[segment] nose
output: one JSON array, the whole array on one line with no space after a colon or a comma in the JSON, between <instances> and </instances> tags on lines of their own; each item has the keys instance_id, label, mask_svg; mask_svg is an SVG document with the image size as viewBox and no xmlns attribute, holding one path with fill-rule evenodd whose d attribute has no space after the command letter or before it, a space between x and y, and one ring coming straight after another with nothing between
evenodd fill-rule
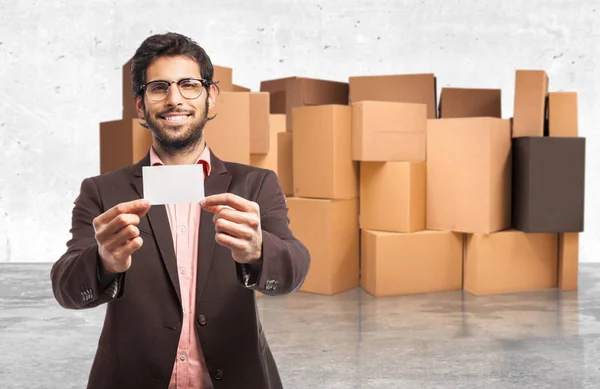
<instances>
[{"instance_id":1,"label":"nose","mask_svg":"<svg viewBox=\"0 0 600 389\"><path fill-rule=\"evenodd\" d=\"M168 94L166 100L166 104L169 106L175 106L182 105L183 100L183 96L182 96L176 83L172 83L169 89Z\"/></svg>"}]
</instances>

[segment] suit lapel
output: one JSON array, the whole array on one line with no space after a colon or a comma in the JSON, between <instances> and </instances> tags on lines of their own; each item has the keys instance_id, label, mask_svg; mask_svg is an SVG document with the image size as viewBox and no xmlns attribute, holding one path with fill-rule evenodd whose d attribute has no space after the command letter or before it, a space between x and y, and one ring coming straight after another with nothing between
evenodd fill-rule
<instances>
[{"instance_id":1,"label":"suit lapel","mask_svg":"<svg viewBox=\"0 0 600 389\"><path fill-rule=\"evenodd\" d=\"M150 226L154 235L165 267L180 303L181 305L180 285L177 270L177 266L173 241L165 205L152 205L147 215ZM149 166L149 153L143 160L138 163L135 167L133 183L140 197L143 198L142 166Z\"/></svg>"},{"instance_id":2,"label":"suit lapel","mask_svg":"<svg viewBox=\"0 0 600 389\"><path fill-rule=\"evenodd\" d=\"M212 213L202 209L201 214L200 230L198 251L199 255L198 262L197 286L198 302L202 295L209 271L213 255L215 240L215 227ZM205 180L204 186L205 196L227 192L232 178L228 172L223 162L214 155L211 150L211 172Z\"/></svg>"}]
</instances>

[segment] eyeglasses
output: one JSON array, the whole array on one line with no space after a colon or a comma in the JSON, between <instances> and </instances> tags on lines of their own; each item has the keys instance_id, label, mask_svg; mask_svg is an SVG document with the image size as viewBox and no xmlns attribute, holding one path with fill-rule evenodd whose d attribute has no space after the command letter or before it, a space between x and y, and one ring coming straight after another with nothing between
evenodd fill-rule
<instances>
[{"instance_id":1,"label":"eyeglasses","mask_svg":"<svg viewBox=\"0 0 600 389\"><path fill-rule=\"evenodd\" d=\"M142 86L142 88L146 93L149 99L156 102L164 100L168 95L172 84L176 83L179 91L182 96L187 99L196 99L202 94L203 90L209 83L203 79L198 79L189 78L176 81L167 81L159 80L150 82Z\"/></svg>"}]
</instances>

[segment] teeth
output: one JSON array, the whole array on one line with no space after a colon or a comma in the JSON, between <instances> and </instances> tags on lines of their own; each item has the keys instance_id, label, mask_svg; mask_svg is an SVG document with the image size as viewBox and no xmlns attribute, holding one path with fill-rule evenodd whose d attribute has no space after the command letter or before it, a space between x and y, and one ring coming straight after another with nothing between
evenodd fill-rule
<instances>
[{"instance_id":1,"label":"teeth","mask_svg":"<svg viewBox=\"0 0 600 389\"><path fill-rule=\"evenodd\" d=\"M186 120L184 119L188 116L183 116L184 115L180 116L169 116L165 117L165 120L170 121L177 121Z\"/></svg>"}]
</instances>

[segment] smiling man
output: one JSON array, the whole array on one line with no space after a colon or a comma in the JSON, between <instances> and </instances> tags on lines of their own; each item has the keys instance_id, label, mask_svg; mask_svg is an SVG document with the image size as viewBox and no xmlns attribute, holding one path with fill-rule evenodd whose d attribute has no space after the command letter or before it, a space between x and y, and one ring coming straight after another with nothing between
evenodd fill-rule
<instances>
[{"instance_id":1,"label":"smiling man","mask_svg":"<svg viewBox=\"0 0 600 389\"><path fill-rule=\"evenodd\" d=\"M85 309L107 304L106 317L89 377L88 388L239 389L274 389L282 387L277 367L261 326L254 290L270 295L293 293L301 287L309 268L310 257L306 248L290 231L286 203L276 175L271 171L220 160L204 141L204 130L210 131L210 111L214 107L218 90L213 80L213 66L206 52L189 38L175 33L150 36L140 46L132 61L133 96L140 118L152 133L153 144L146 157L134 165L106 174L84 179L73 209L71 235L66 251L51 269L53 294L60 305L69 309ZM206 197L202 203L157 205L150 206L143 198L142 166L199 164L203 166Z\"/></svg>"}]
</instances>

